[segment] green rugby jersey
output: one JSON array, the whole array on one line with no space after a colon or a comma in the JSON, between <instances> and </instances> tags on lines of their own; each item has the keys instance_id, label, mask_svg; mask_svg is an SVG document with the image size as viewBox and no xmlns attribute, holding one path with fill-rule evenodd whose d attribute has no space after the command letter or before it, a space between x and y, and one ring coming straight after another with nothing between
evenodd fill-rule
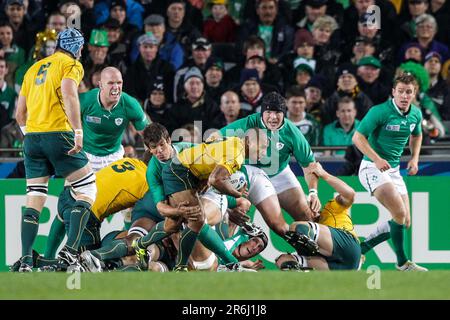
<instances>
[{"instance_id":1,"label":"green rugby jersey","mask_svg":"<svg viewBox=\"0 0 450 320\"><path fill-rule=\"evenodd\" d=\"M310 146L305 138L298 128L289 120L285 117L283 125L278 130L274 131L266 130L269 140L269 144L266 158L262 159L255 164L250 163L247 159L245 164L254 165L262 169L271 177L278 174L288 166L292 154L302 167L307 167L310 163L315 161L313 153ZM263 129L267 129L262 120L262 114L256 113L236 121L222 128L219 132L224 136L238 136L242 137L248 129L256 127Z\"/></svg>"},{"instance_id":2,"label":"green rugby jersey","mask_svg":"<svg viewBox=\"0 0 450 320\"><path fill-rule=\"evenodd\" d=\"M162 177L162 172L163 168L166 164L166 162L163 162L157 159L157 157L153 156L150 161L148 165L146 176L150 191L153 197L154 203L156 204L164 200L165 200L165 196ZM182 142L171 144L175 152L172 156L175 156L182 151L195 145L192 143Z\"/></svg>"},{"instance_id":3,"label":"green rugby jersey","mask_svg":"<svg viewBox=\"0 0 450 320\"><path fill-rule=\"evenodd\" d=\"M225 240L224 239L224 244L229 252L232 254L235 249L241 244L244 243L250 239L249 235L244 232L240 227L237 232L232 236ZM221 259L217 256L219 264L226 264Z\"/></svg>"},{"instance_id":4,"label":"green rugby jersey","mask_svg":"<svg viewBox=\"0 0 450 320\"><path fill-rule=\"evenodd\" d=\"M404 148L408 141L410 135L420 135L422 131L421 125L422 119L422 113L418 107L412 105L407 113L403 114L394 103L393 98L379 105L373 106L362 120L356 130L367 138L370 145L379 156L389 162L392 168L399 165L401 156ZM364 160L373 161L365 155Z\"/></svg>"},{"instance_id":5,"label":"green rugby jersey","mask_svg":"<svg viewBox=\"0 0 450 320\"><path fill-rule=\"evenodd\" d=\"M80 100L81 116L84 136L83 141L85 151L96 156L104 156L118 151L120 147L123 134L131 121L137 131L143 130L148 123L148 121L142 108L137 100L126 93L122 92L119 102L109 111L101 105L99 95L100 90L96 88L80 95Z\"/></svg>"}]
</instances>

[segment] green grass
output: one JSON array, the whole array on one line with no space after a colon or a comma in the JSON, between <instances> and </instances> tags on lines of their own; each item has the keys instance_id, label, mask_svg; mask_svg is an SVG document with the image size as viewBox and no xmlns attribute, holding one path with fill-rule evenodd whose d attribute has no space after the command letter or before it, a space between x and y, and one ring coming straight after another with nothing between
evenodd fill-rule
<instances>
[{"instance_id":1,"label":"green grass","mask_svg":"<svg viewBox=\"0 0 450 320\"><path fill-rule=\"evenodd\" d=\"M65 286L70 274L40 273L25 274L9 273L0 273L0 299L157 299L450 299L450 271L434 271L426 273L402 273L395 271L381 271L381 289L367 289L367 280L372 275L365 272L316 272L302 273L269 271L257 273L207 273L193 272L184 274L170 273L151 273L117 272L97 274L81 274L80 290L70 290Z\"/></svg>"}]
</instances>

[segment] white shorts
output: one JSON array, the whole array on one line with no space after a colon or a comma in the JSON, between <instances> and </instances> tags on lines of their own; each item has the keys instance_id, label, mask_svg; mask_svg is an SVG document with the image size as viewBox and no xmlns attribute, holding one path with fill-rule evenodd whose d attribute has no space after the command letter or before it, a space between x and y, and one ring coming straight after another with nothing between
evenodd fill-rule
<instances>
[{"instance_id":1,"label":"white shorts","mask_svg":"<svg viewBox=\"0 0 450 320\"><path fill-rule=\"evenodd\" d=\"M273 195L277 194L274 187L270 181L270 180L266 173L262 170L256 167L248 165L244 165L245 169L246 169L249 181L250 187L248 190L249 195L248 199L253 205L257 205L267 198Z\"/></svg>"},{"instance_id":2,"label":"white shorts","mask_svg":"<svg viewBox=\"0 0 450 320\"><path fill-rule=\"evenodd\" d=\"M215 191L211 188L209 188L202 196L201 194L201 198L205 198L211 201L215 204L216 204L219 209L220 210L222 219L223 219L226 213L228 206L228 201L226 196Z\"/></svg>"},{"instance_id":3,"label":"white shorts","mask_svg":"<svg viewBox=\"0 0 450 320\"><path fill-rule=\"evenodd\" d=\"M384 172L382 172L376 167L374 163L366 160L362 160L359 171L359 179L364 188L372 194L380 186L386 183L393 183L397 191L402 195L407 195L407 189L403 179L400 173L399 166L390 169Z\"/></svg>"},{"instance_id":4,"label":"white shorts","mask_svg":"<svg viewBox=\"0 0 450 320\"><path fill-rule=\"evenodd\" d=\"M275 189L277 194L279 194L289 189L294 188L300 188L301 190L301 186L297 178L288 165L285 169L278 174L274 176L271 177L270 180L272 184Z\"/></svg>"},{"instance_id":5,"label":"white shorts","mask_svg":"<svg viewBox=\"0 0 450 320\"><path fill-rule=\"evenodd\" d=\"M85 152L89 161L94 172L96 172L105 167L118 160L122 159L124 155L124 149L122 145L121 145L119 150L111 154L104 156L97 156L90 154L87 152Z\"/></svg>"}]
</instances>

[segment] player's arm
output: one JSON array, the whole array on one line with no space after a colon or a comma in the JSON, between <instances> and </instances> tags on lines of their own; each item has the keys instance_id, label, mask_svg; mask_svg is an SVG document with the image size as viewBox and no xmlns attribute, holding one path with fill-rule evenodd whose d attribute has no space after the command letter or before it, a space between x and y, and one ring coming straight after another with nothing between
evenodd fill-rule
<instances>
[{"instance_id":1,"label":"player's arm","mask_svg":"<svg viewBox=\"0 0 450 320\"><path fill-rule=\"evenodd\" d=\"M22 95L19 95L15 118L16 116L16 121L19 125L21 129L23 134L27 133L26 132L25 130L26 128L27 112L26 97Z\"/></svg>"},{"instance_id":2,"label":"player's arm","mask_svg":"<svg viewBox=\"0 0 450 320\"><path fill-rule=\"evenodd\" d=\"M64 78L61 83L61 88L62 96L66 114L69 122L71 126L75 133L74 146L68 153L73 154L80 152L83 146L83 134L81 122L80 105L78 95L78 86L75 80L68 78Z\"/></svg>"},{"instance_id":3,"label":"player's arm","mask_svg":"<svg viewBox=\"0 0 450 320\"><path fill-rule=\"evenodd\" d=\"M391 168L390 164L384 159L380 157L376 151L371 147L366 137L358 131L355 131L355 132L352 138L352 141L359 150L370 159L373 161L378 169L383 172Z\"/></svg>"},{"instance_id":4,"label":"player's arm","mask_svg":"<svg viewBox=\"0 0 450 320\"><path fill-rule=\"evenodd\" d=\"M410 137L409 146L411 153L411 158L407 166L408 173L409 175L413 175L417 174L418 170L419 155L420 153L422 142L422 135L421 133L418 135L411 135Z\"/></svg>"},{"instance_id":5,"label":"player's arm","mask_svg":"<svg viewBox=\"0 0 450 320\"><path fill-rule=\"evenodd\" d=\"M139 103L136 99L128 95L125 95L127 102L130 106L131 112L131 119L132 123L138 134L142 136L143 132L143 131L148 124L149 124L149 120L143 110L143 109Z\"/></svg>"},{"instance_id":6,"label":"player's arm","mask_svg":"<svg viewBox=\"0 0 450 320\"><path fill-rule=\"evenodd\" d=\"M306 139L297 127L292 126L293 133L291 136L292 140L293 154L298 163L302 166L302 169L304 173L305 180L308 186L309 191L308 198L309 205L312 211L316 213L320 212L321 204L318 195L317 191L318 185L318 177L311 172L311 167L315 162L314 156L310 146Z\"/></svg>"},{"instance_id":7,"label":"player's arm","mask_svg":"<svg viewBox=\"0 0 450 320\"><path fill-rule=\"evenodd\" d=\"M353 204L355 196L355 192L353 188L340 179L334 176L329 173L322 167L320 163L316 162L311 168L311 172L318 177L323 179L325 181L335 190L339 193L337 200L341 205L345 207L349 207Z\"/></svg>"},{"instance_id":8,"label":"player's arm","mask_svg":"<svg viewBox=\"0 0 450 320\"><path fill-rule=\"evenodd\" d=\"M241 193L233 188L232 184L231 184L229 179L230 173L226 167L222 165L217 165L211 173L208 180L208 184L213 187L217 189L220 193L238 198L241 197Z\"/></svg>"},{"instance_id":9,"label":"player's arm","mask_svg":"<svg viewBox=\"0 0 450 320\"><path fill-rule=\"evenodd\" d=\"M251 116L247 116L247 117L237 120L217 131L216 131L207 138L206 142L210 142L218 139L222 137L226 137L233 136L243 137L248 129L255 127L255 122Z\"/></svg>"}]
</instances>

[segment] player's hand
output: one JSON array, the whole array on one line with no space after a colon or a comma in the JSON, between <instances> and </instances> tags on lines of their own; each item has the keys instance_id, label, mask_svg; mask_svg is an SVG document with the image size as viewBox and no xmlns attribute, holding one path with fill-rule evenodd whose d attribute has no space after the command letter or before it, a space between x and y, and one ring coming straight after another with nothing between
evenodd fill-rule
<instances>
[{"instance_id":1,"label":"player's hand","mask_svg":"<svg viewBox=\"0 0 450 320\"><path fill-rule=\"evenodd\" d=\"M321 203L319 198L317 194L315 193L310 193L307 198L307 199L309 206L313 213L315 218L319 213L321 208Z\"/></svg>"},{"instance_id":2,"label":"player's hand","mask_svg":"<svg viewBox=\"0 0 450 320\"><path fill-rule=\"evenodd\" d=\"M251 202L247 199L242 197L236 199L237 204L237 208L238 208L244 212L246 212L245 213L249 211L251 206Z\"/></svg>"},{"instance_id":3,"label":"player's hand","mask_svg":"<svg viewBox=\"0 0 450 320\"><path fill-rule=\"evenodd\" d=\"M408 175L416 175L418 171L418 161L414 159L411 159L408 163L407 167Z\"/></svg>"},{"instance_id":4,"label":"player's hand","mask_svg":"<svg viewBox=\"0 0 450 320\"><path fill-rule=\"evenodd\" d=\"M201 216L202 212L200 206L196 205L197 206L189 206L189 202L188 201L184 201L177 205L177 210L181 216L182 216L186 219L194 221L197 221Z\"/></svg>"},{"instance_id":5,"label":"player's hand","mask_svg":"<svg viewBox=\"0 0 450 320\"><path fill-rule=\"evenodd\" d=\"M266 268L265 267L262 260L250 261L252 260L244 260L246 261L241 261L240 264L244 267L248 269L258 270L262 269Z\"/></svg>"},{"instance_id":6,"label":"player's hand","mask_svg":"<svg viewBox=\"0 0 450 320\"><path fill-rule=\"evenodd\" d=\"M316 163L312 163L308 166L309 172L310 173L314 174L319 178L324 177L327 173L323 168L319 162L314 162Z\"/></svg>"},{"instance_id":7,"label":"player's hand","mask_svg":"<svg viewBox=\"0 0 450 320\"><path fill-rule=\"evenodd\" d=\"M249 194L247 188L247 181L244 186L240 189L237 191L239 192L241 197L248 197Z\"/></svg>"},{"instance_id":8,"label":"player's hand","mask_svg":"<svg viewBox=\"0 0 450 320\"><path fill-rule=\"evenodd\" d=\"M229 212L229 220L235 224L237 225L241 225L246 222L250 220L250 218L247 214L246 215L247 211L245 211L241 208L237 207L233 209L230 209Z\"/></svg>"},{"instance_id":9,"label":"player's hand","mask_svg":"<svg viewBox=\"0 0 450 320\"><path fill-rule=\"evenodd\" d=\"M377 168L382 172L389 170L391 168L390 164L384 159L380 158L374 161L374 162Z\"/></svg>"},{"instance_id":10,"label":"player's hand","mask_svg":"<svg viewBox=\"0 0 450 320\"><path fill-rule=\"evenodd\" d=\"M68 151L69 156L70 155L73 155L78 153L82 150L83 144L83 135L78 135L76 134L74 138L74 145L72 149Z\"/></svg>"}]
</instances>

